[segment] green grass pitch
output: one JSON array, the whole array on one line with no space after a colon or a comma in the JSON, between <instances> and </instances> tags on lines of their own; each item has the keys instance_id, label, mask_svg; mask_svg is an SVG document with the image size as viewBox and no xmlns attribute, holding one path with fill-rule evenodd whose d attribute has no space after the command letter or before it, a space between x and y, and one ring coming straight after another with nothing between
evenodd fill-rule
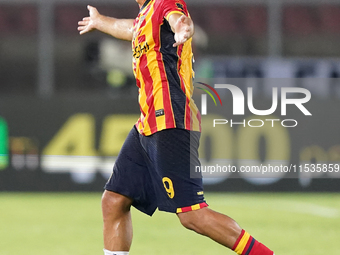
<instances>
[{"instance_id":1,"label":"green grass pitch","mask_svg":"<svg viewBox=\"0 0 340 255\"><path fill-rule=\"evenodd\" d=\"M100 203L101 193L0 193L0 255L7 255L23 254L28 255L87 255L102 254L102 227ZM314 255L339 254L340 220L340 194L321 193L302 194L252 193L239 194L227 193L207 193L206 197L211 209L224 213L235 219L238 223L256 238L264 243L274 250L276 255ZM153 217L147 216L133 209L132 213L134 229L134 238L130 254L166 255L173 254L185 255L214 254L234 254L234 253L208 239L183 228L175 215L157 211Z\"/></svg>"}]
</instances>

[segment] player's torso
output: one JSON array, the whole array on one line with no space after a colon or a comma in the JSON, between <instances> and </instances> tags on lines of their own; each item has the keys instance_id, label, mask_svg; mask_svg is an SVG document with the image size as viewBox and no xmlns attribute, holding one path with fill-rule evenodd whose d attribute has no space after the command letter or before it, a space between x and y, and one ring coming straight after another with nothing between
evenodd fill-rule
<instances>
[{"instance_id":1,"label":"player's torso","mask_svg":"<svg viewBox=\"0 0 340 255\"><path fill-rule=\"evenodd\" d=\"M191 103L193 71L192 68L192 58L191 39L184 45L177 47L173 47L174 41L174 35L168 22L164 17L164 11L162 8L162 0L150 0L145 3L134 23L134 34L132 43L133 57L133 68L139 90L139 102L142 115L137 127L140 132L148 135L163 129L170 128L180 128L191 129L190 117L185 115L192 110L190 108ZM193 106L194 109L196 113L196 106Z\"/></svg>"},{"instance_id":2,"label":"player's torso","mask_svg":"<svg viewBox=\"0 0 340 255\"><path fill-rule=\"evenodd\" d=\"M147 66L152 72L154 68L159 68L160 63L167 66L171 63L165 62L164 64L164 57L168 55L173 55L173 57L177 57L176 49L171 46L174 42L173 34L169 25L162 15L162 6L160 3L164 0L147 0L141 9L139 14L135 20L133 31L133 39L132 44L134 72L137 78L141 78L143 74L140 73L141 69ZM177 69L177 66L171 66L171 68ZM154 80L161 77L156 76ZM152 75L156 75L153 71Z\"/></svg>"}]
</instances>

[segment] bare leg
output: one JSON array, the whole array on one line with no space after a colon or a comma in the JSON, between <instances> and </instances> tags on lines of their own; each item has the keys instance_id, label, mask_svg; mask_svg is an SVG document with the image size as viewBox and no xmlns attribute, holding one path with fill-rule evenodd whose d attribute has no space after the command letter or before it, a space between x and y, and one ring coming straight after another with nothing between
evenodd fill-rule
<instances>
[{"instance_id":1,"label":"bare leg","mask_svg":"<svg viewBox=\"0 0 340 255\"><path fill-rule=\"evenodd\" d=\"M130 209L132 203L131 199L122 195L109 191L104 191L102 198L102 205L103 223L104 249L111 251L129 251L131 246L133 233L132 229L132 225Z\"/></svg>"},{"instance_id":2,"label":"bare leg","mask_svg":"<svg viewBox=\"0 0 340 255\"><path fill-rule=\"evenodd\" d=\"M239 226L234 220L227 216L220 213L214 211L208 208L201 208L203 209L183 213L179 213L178 216L183 226L198 233L208 237L222 245L223 245L231 249L237 240L240 235L242 230Z\"/></svg>"}]
</instances>

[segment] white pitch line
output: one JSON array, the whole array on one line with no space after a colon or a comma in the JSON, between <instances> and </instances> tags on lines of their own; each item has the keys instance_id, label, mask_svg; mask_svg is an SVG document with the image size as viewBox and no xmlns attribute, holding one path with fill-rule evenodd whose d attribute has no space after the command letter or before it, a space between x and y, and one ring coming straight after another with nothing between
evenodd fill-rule
<instances>
[{"instance_id":1,"label":"white pitch line","mask_svg":"<svg viewBox=\"0 0 340 255\"><path fill-rule=\"evenodd\" d=\"M286 203L284 208L282 204L279 207L279 209L286 211L299 213L312 215L327 218L339 218L340 216L340 211L337 209L333 208L310 203L291 201L282 201L282 202Z\"/></svg>"}]
</instances>

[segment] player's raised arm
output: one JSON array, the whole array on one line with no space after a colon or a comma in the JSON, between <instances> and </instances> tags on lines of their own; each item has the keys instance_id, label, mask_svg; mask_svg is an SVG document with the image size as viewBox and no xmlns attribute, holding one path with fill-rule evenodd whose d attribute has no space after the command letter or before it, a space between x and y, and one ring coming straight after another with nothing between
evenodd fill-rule
<instances>
[{"instance_id":1,"label":"player's raised arm","mask_svg":"<svg viewBox=\"0 0 340 255\"><path fill-rule=\"evenodd\" d=\"M168 20L173 32L175 33L175 39L176 43L173 46L175 47L179 45L184 43L193 36L194 32L194 24L191 18L188 17L184 15L178 13L174 13L170 15L169 20Z\"/></svg>"},{"instance_id":2,"label":"player's raised arm","mask_svg":"<svg viewBox=\"0 0 340 255\"><path fill-rule=\"evenodd\" d=\"M132 31L134 19L118 19L111 17L105 16L100 14L96 8L89 5L87 7L89 11L89 17L82 18L84 19L78 22L78 30L80 34L84 34L91 31L96 30L106 33L118 39L126 40L128 41L132 41L133 35L133 31Z\"/></svg>"}]
</instances>

